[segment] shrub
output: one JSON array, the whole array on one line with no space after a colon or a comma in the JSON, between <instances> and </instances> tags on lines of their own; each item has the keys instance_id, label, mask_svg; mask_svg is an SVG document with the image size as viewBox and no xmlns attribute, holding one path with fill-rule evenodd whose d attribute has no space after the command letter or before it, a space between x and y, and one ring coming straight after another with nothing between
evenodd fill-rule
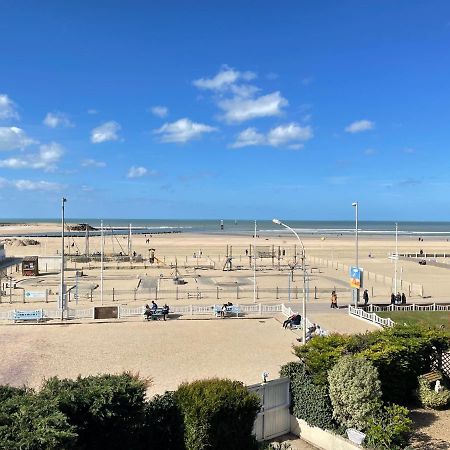
<instances>
[{"instance_id":1,"label":"shrub","mask_svg":"<svg viewBox=\"0 0 450 450\"><path fill-rule=\"evenodd\" d=\"M450 391L444 387L440 392L437 392L431 387L429 382L421 375L419 378L419 386L417 392L420 403L424 406L433 409L445 409L450 403Z\"/></svg>"},{"instance_id":2,"label":"shrub","mask_svg":"<svg viewBox=\"0 0 450 450\"><path fill-rule=\"evenodd\" d=\"M137 448L140 433L144 420L145 395L147 382L127 373L119 375L109 375L89 376L85 378L79 377L75 380L51 378L44 383L42 394L50 398L55 398L60 409L67 417L69 422L75 429L78 435L78 449L106 448L111 449Z\"/></svg>"},{"instance_id":3,"label":"shrub","mask_svg":"<svg viewBox=\"0 0 450 450\"><path fill-rule=\"evenodd\" d=\"M67 419L58 408L57 402L30 391L2 386L0 390L2 399L0 403L0 448L11 450L58 450L75 448L76 434L73 428L68 424Z\"/></svg>"},{"instance_id":4,"label":"shrub","mask_svg":"<svg viewBox=\"0 0 450 450\"><path fill-rule=\"evenodd\" d=\"M281 367L280 376L290 377L291 382L290 386L291 392L291 412L297 418L305 420L309 425L331 430L336 429L336 424L333 419L330 399L326 388L322 386L316 386L312 381L310 376L306 373L304 365L298 362L291 362Z\"/></svg>"},{"instance_id":5,"label":"shrub","mask_svg":"<svg viewBox=\"0 0 450 450\"><path fill-rule=\"evenodd\" d=\"M381 392L377 369L367 360L350 356L345 356L340 359L330 371L328 377L331 402L333 407L333 416L338 422L347 427L355 427L362 431L366 426L367 417L374 413L380 407L381 401Z\"/></svg>"},{"instance_id":6,"label":"shrub","mask_svg":"<svg viewBox=\"0 0 450 450\"><path fill-rule=\"evenodd\" d=\"M164 394L155 396L145 405L145 425L142 436L142 448L149 449L180 450L184 450L183 429L183 419L175 400L174 392L167 392Z\"/></svg>"},{"instance_id":7,"label":"shrub","mask_svg":"<svg viewBox=\"0 0 450 450\"><path fill-rule=\"evenodd\" d=\"M260 406L259 398L254 394L249 393L242 383L236 381L216 379L209 379L182 384L175 393L175 397L184 418L185 438L185 444L186 450L205 450L209 449L220 450L249 450L257 447L255 439L252 435L253 424Z\"/></svg>"},{"instance_id":8,"label":"shrub","mask_svg":"<svg viewBox=\"0 0 450 450\"><path fill-rule=\"evenodd\" d=\"M409 412L407 408L394 404L390 406L386 406L382 409L373 417L369 419L366 434L365 444L370 448L376 450L400 450L407 446L411 432L412 421L408 416Z\"/></svg>"},{"instance_id":9,"label":"shrub","mask_svg":"<svg viewBox=\"0 0 450 450\"><path fill-rule=\"evenodd\" d=\"M397 326L392 328L358 335L347 336L333 335L319 339L313 339L303 346L294 347L294 352L304 363L308 374L312 376L313 383L326 387L328 383L327 373L342 355L355 355L363 357L371 361L378 370L384 399L388 401L394 401L398 403L407 403L411 394L417 387L417 378L420 374L431 371L431 363L439 353L449 348L450 344L450 335L448 331L412 326Z\"/></svg>"}]
</instances>

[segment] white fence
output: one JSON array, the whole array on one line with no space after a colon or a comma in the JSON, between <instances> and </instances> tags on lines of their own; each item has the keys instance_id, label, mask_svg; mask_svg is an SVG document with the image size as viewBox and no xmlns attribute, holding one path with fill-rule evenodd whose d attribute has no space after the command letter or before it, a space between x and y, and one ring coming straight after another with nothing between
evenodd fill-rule
<instances>
[{"instance_id":1,"label":"white fence","mask_svg":"<svg viewBox=\"0 0 450 450\"><path fill-rule=\"evenodd\" d=\"M356 308L350 305L349 304L348 309L349 315L353 315L383 327L392 327L395 323L389 318L383 318L379 317L376 313L372 312L367 312L361 308Z\"/></svg>"},{"instance_id":2,"label":"white fence","mask_svg":"<svg viewBox=\"0 0 450 450\"><path fill-rule=\"evenodd\" d=\"M384 306L370 305L368 307L369 312L397 311L450 311L450 305L445 305L433 303L428 305L419 305L415 304L407 305L395 305L393 304Z\"/></svg>"},{"instance_id":3,"label":"white fence","mask_svg":"<svg viewBox=\"0 0 450 450\"><path fill-rule=\"evenodd\" d=\"M290 382L289 378L281 378L265 383L248 386L248 390L255 393L260 397L261 407L254 424L254 433L258 441L261 441L274 438L290 432L290 395L289 390Z\"/></svg>"}]
</instances>

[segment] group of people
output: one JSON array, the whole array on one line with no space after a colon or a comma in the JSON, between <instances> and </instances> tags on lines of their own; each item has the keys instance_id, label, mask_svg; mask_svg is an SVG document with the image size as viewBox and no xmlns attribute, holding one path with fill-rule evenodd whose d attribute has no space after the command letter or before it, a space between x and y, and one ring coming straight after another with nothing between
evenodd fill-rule
<instances>
[{"instance_id":1,"label":"group of people","mask_svg":"<svg viewBox=\"0 0 450 450\"><path fill-rule=\"evenodd\" d=\"M287 327L292 328L292 326L299 326L301 323L301 318L300 314L296 313L294 313L294 314L288 317L283 323L283 328L287 329Z\"/></svg>"},{"instance_id":2,"label":"group of people","mask_svg":"<svg viewBox=\"0 0 450 450\"><path fill-rule=\"evenodd\" d=\"M399 292L396 294L392 293L391 296L390 303L394 305L406 304L406 300L407 301L405 293L400 294L400 292Z\"/></svg>"},{"instance_id":3,"label":"group of people","mask_svg":"<svg viewBox=\"0 0 450 450\"><path fill-rule=\"evenodd\" d=\"M232 302L228 302L223 304L221 309L220 312L220 317L225 318L227 314L227 308L234 306Z\"/></svg>"},{"instance_id":4,"label":"group of people","mask_svg":"<svg viewBox=\"0 0 450 450\"><path fill-rule=\"evenodd\" d=\"M146 319L147 320L151 320L152 316L156 314L158 309L158 306L155 301L152 300L151 304L151 308L147 303L145 306L144 315ZM161 309L161 313L164 321L166 321L166 317L168 316L170 308L167 304L164 304L163 308Z\"/></svg>"}]
</instances>

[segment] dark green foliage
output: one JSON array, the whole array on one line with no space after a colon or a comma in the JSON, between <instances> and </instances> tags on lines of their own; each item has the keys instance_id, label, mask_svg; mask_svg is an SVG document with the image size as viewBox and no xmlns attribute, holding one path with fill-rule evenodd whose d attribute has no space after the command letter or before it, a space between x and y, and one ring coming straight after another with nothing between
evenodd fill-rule
<instances>
[{"instance_id":1,"label":"dark green foliage","mask_svg":"<svg viewBox=\"0 0 450 450\"><path fill-rule=\"evenodd\" d=\"M368 420L368 425L366 433L365 443L370 449L377 450L402 450L408 445L409 437L411 433L412 421L408 416L409 412L408 409L395 404L382 408L378 414Z\"/></svg>"},{"instance_id":2,"label":"dark green foliage","mask_svg":"<svg viewBox=\"0 0 450 450\"><path fill-rule=\"evenodd\" d=\"M307 373L311 375L315 384L327 387L327 373L340 357L347 354L361 356L372 362L379 372L384 400L405 404L409 400L412 392L417 386L417 376L431 370L431 361L438 352L448 349L450 345L450 333L441 330L412 327L397 326L390 329L386 329L370 333L349 336L333 335L319 339L313 339L305 345L294 348L295 353L305 364Z\"/></svg>"},{"instance_id":3,"label":"dark green foliage","mask_svg":"<svg viewBox=\"0 0 450 450\"><path fill-rule=\"evenodd\" d=\"M252 434L253 424L260 406L259 399L255 394L249 393L246 387L241 383L236 381L216 379L209 379L181 385L175 393L175 397L184 418L185 437L184 438L186 450L249 450L258 448L256 442Z\"/></svg>"},{"instance_id":4,"label":"dark green foliage","mask_svg":"<svg viewBox=\"0 0 450 450\"><path fill-rule=\"evenodd\" d=\"M173 392L166 392L165 394L154 396L147 404L145 408L145 425L142 435L142 448L146 449L165 450L184 450L183 429L183 419L175 400L175 396Z\"/></svg>"},{"instance_id":5,"label":"dark green foliage","mask_svg":"<svg viewBox=\"0 0 450 450\"><path fill-rule=\"evenodd\" d=\"M291 362L281 367L280 376L289 377L291 381L291 412L296 417L305 420L309 425L331 430L336 429L336 424L333 420L331 402L326 388L322 386L318 386L313 383L311 377L306 373L304 365L300 362Z\"/></svg>"},{"instance_id":6,"label":"dark green foliage","mask_svg":"<svg viewBox=\"0 0 450 450\"><path fill-rule=\"evenodd\" d=\"M30 391L2 386L0 390L0 448L11 450L62 450L75 448L76 434L73 428L68 424L67 419L58 408L57 402Z\"/></svg>"},{"instance_id":7,"label":"dark green foliage","mask_svg":"<svg viewBox=\"0 0 450 450\"><path fill-rule=\"evenodd\" d=\"M78 441L77 448L81 450L104 448L112 449L137 448L144 419L145 407L145 397L147 382L127 373L119 375L109 375L89 376L85 378L79 377L75 380L51 378L45 382L42 392L49 399L54 398L63 414L68 417L68 422L74 427L78 435Z\"/></svg>"}]
</instances>

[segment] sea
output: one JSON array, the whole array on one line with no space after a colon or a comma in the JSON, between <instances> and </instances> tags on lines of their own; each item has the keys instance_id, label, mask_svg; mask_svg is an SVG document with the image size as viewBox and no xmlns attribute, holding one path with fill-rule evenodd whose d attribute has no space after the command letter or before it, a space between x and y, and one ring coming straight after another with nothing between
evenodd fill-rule
<instances>
[{"instance_id":1,"label":"sea","mask_svg":"<svg viewBox=\"0 0 450 450\"><path fill-rule=\"evenodd\" d=\"M177 219L129 219L103 219L104 230L118 234L127 234L131 223L133 234L182 233L253 235L255 227L255 220L207 219L203 220ZM285 220L285 224L300 234L305 235L336 236L353 234L355 230L355 221L350 221ZM398 234L413 236L450 236L450 222L436 222L407 221L398 223ZM390 221L358 221L358 233L375 236L395 235L395 223ZM256 220L257 234L261 236L280 235L291 232L281 225L277 225L270 220ZM0 224L19 224L60 223L60 219L42 218L35 218L27 219L13 218L11 219L0 219ZM101 223L99 219L85 218L67 218L65 223L76 224L88 224L98 230L90 232L91 236L97 234L100 230ZM42 234L27 233L26 236L42 236ZM77 235L84 234L84 232L71 232L70 234ZM58 235L58 233L45 233L49 236ZM7 236L2 231L0 225L0 235Z\"/></svg>"}]
</instances>

